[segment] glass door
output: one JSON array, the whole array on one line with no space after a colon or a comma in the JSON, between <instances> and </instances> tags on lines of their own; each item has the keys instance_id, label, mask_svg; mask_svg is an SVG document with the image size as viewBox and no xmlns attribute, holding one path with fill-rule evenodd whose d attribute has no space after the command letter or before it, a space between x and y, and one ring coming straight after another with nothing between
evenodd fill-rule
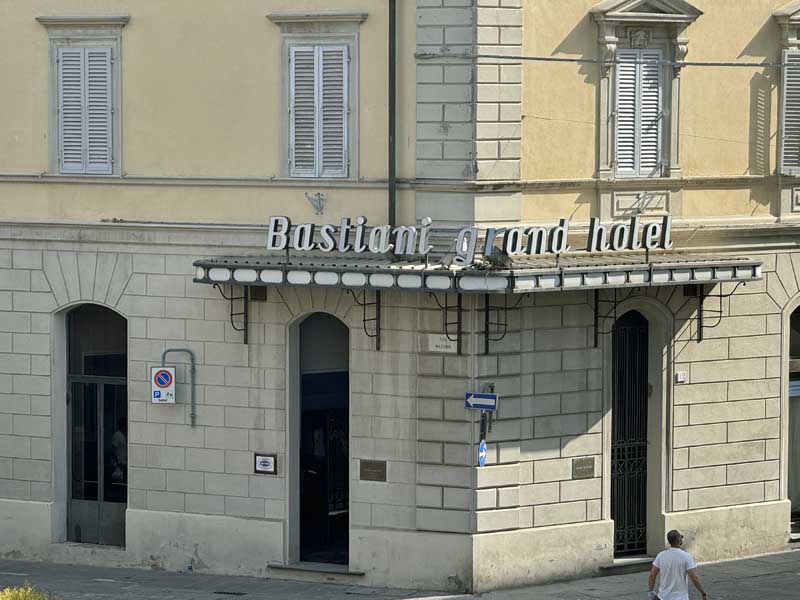
<instances>
[{"instance_id":1,"label":"glass door","mask_svg":"<svg viewBox=\"0 0 800 600\"><path fill-rule=\"evenodd\" d=\"M75 542L125 546L125 513L127 502L127 385L117 380L88 377L72 377L70 384L69 410L70 474L70 502L68 522L68 540Z\"/></svg>"}]
</instances>

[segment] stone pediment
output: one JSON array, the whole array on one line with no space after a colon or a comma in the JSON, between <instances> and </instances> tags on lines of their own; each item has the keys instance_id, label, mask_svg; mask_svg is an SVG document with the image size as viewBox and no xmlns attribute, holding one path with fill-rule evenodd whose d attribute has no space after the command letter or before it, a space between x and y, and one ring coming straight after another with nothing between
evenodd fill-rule
<instances>
[{"instance_id":1,"label":"stone pediment","mask_svg":"<svg viewBox=\"0 0 800 600\"><path fill-rule=\"evenodd\" d=\"M679 23L692 23L704 13L684 0L605 0L592 8L590 12L595 20L600 22L666 24Z\"/></svg>"},{"instance_id":2,"label":"stone pediment","mask_svg":"<svg viewBox=\"0 0 800 600\"><path fill-rule=\"evenodd\" d=\"M789 23L796 24L800 23L800 0L795 0L774 11L773 16L779 23L785 24Z\"/></svg>"}]
</instances>

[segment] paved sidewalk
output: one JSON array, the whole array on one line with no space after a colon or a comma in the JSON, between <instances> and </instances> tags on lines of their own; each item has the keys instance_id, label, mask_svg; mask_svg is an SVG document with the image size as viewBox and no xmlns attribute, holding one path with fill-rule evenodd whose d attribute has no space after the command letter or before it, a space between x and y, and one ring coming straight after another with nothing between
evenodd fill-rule
<instances>
[{"instance_id":1,"label":"paved sidewalk","mask_svg":"<svg viewBox=\"0 0 800 600\"><path fill-rule=\"evenodd\" d=\"M40 588L57 594L60 600L220 600L238 597L248 600L355 600L359 598L375 598L383 600L432 599L462 600L470 597L326 584L306 583L257 578L171 573L133 569L72 566L57 564L0 560L0 589L29 581ZM800 550L750 559L700 566L699 571L712 600L779 600L800 598ZM646 598L647 573L592 578L529 588L491 593L480 596L481 600L629 600ZM692 598L700 598L694 592Z\"/></svg>"}]
</instances>

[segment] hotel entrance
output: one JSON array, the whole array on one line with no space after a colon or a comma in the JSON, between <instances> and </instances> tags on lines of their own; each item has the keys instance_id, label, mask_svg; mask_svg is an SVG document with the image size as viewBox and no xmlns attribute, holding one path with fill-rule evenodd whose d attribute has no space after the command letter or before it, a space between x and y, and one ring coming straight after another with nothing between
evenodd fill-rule
<instances>
[{"instance_id":1,"label":"hotel entrance","mask_svg":"<svg viewBox=\"0 0 800 600\"><path fill-rule=\"evenodd\" d=\"M648 382L648 321L639 313L631 310L615 322L613 337L613 380L611 470L611 513L615 526L615 555L620 557L645 554L647 549Z\"/></svg>"},{"instance_id":2,"label":"hotel entrance","mask_svg":"<svg viewBox=\"0 0 800 600\"><path fill-rule=\"evenodd\" d=\"M316 313L303 320L300 328L300 561L341 564L348 564L349 512L349 372L348 368L349 336L347 327L335 317L322 313Z\"/></svg>"}]
</instances>

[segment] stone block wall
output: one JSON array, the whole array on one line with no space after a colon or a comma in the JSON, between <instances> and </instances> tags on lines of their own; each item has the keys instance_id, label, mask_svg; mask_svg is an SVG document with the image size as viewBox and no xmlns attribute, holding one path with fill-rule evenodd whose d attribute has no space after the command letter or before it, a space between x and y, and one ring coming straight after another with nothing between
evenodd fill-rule
<instances>
[{"instance_id":1,"label":"stone block wall","mask_svg":"<svg viewBox=\"0 0 800 600\"><path fill-rule=\"evenodd\" d=\"M500 399L499 408L488 438L488 466L477 470L475 500L476 512L475 531L479 533L601 520L601 466L603 420L601 350L593 348L592 315L588 293L582 292L553 294L536 294L522 299L518 307L509 311L507 332L496 326L491 328L490 356L483 358L481 379L495 383ZM592 457L595 463L595 477L588 479L572 480L572 460L580 457ZM492 321L503 321L502 312L492 311ZM505 306L502 297L492 297L493 306Z\"/></svg>"},{"instance_id":2,"label":"stone block wall","mask_svg":"<svg viewBox=\"0 0 800 600\"><path fill-rule=\"evenodd\" d=\"M680 511L779 500L781 496L781 432L782 406L782 338L790 333L784 330L783 309L797 298L796 254L763 255L765 280L738 287L734 295L720 299L711 297L704 301L707 313L705 339L700 345L689 340L697 327L685 324L678 333L675 345L675 370L688 373L688 384L675 385L673 477L672 511ZM734 284L724 284L711 293L727 296L733 290ZM721 305L722 315L718 317L711 311L718 311Z\"/></svg>"},{"instance_id":3,"label":"stone block wall","mask_svg":"<svg viewBox=\"0 0 800 600\"><path fill-rule=\"evenodd\" d=\"M476 142L477 178L481 180L518 180L521 176L520 164L522 128L522 64L519 58L522 54L523 34L523 0L477 0L477 37L476 50L477 58L476 99Z\"/></svg>"},{"instance_id":4,"label":"stone block wall","mask_svg":"<svg viewBox=\"0 0 800 600\"><path fill-rule=\"evenodd\" d=\"M268 302L250 302L250 346L242 344L242 333L231 328L229 303L212 287L193 283L193 259L220 254L220 246L239 244L234 235L220 234L217 245L194 246L192 236L173 232L172 244L155 234L157 241L132 253L128 244L137 234L110 235L119 243L105 243L105 234L88 229L83 243L29 241L2 242L9 247L0 250L0 498L49 503L63 499L53 486L53 474L64 469L67 458L59 448L50 414L65 398L50 394L59 388L50 371L66 357L53 354L55 313L88 300L114 309L125 317L128 325L129 475L129 510L254 519L284 527L287 521L287 324L318 309L339 316L350 328L351 446L351 523L355 528L416 529L416 357L415 316L416 295L384 294L382 352L374 352L374 341L363 332L362 311L343 290L269 289ZM149 368L159 365L163 349L190 348L197 358L196 385L197 425L190 427L188 356L171 353L167 363L177 365L178 404L154 406L150 401ZM387 483L360 482L357 477L361 458L387 460ZM278 477L253 475L253 452L278 453ZM262 563L286 560L282 552L264 557ZM241 253L258 251L256 247L238 248ZM193 548L178 549L191 558ZM269 545L272 553L284 543Z\"/></svg>"}]
</instances>

